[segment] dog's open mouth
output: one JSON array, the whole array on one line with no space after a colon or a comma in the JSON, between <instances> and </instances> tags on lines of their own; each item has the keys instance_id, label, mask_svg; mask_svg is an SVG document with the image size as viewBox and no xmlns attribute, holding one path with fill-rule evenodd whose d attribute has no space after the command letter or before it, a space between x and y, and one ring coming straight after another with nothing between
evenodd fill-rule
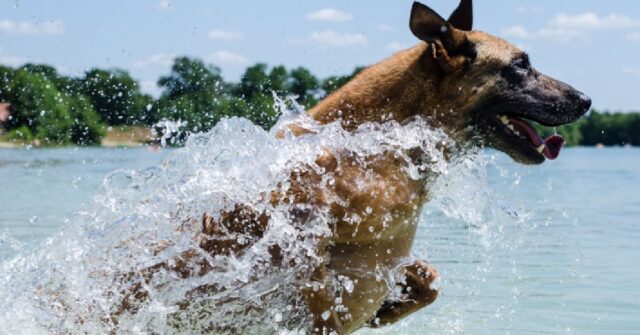
<instances>
[{"instance_id":1,"label":"dog's open mouth","mask_svg":"<svg viewBox=\"0 0 640 335\"><path fill-rule=\"evenodd\" d=\"M550 160L556 159L559 155L565 141L563 137L556 134L543 139L536 129L526 120L514 116L501 114L503 115L497 115L498 120L503 126L504 131L509 135L516 137L523 141L527 141L530 146L541 155Z\"/></svg>"}]
</instances>

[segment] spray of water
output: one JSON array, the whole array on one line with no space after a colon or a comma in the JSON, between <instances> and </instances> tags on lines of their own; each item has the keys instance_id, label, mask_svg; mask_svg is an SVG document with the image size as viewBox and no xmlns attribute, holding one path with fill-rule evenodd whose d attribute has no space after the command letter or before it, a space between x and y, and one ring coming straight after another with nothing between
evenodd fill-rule
<instances>
[{"instance_id":1,"label":"spray of water","mask_svg":"<svg viewBox=\"0 0 640 335\"><path fill-rule=\"evenodd\" d=\"M321 176L320 185L332 185L333 176L315 163L317 157L328 152L336 153L348 150L358 164L367 165L367 158L390 152L406 159L406 172L414 179L447 174L450 166L441 149L450 144L446 135L419 118L407 123L367 124L352 132L344 130L339 123L320 125L305 116L288 109L279 101L284 116L271 132L266 132L246 120L234 118L223 120L210 132L190 135L184 148L176 150L159 166L137 171L115 171L106 177L96 194L92 209L77 214L71 224L34 250L21 250L16 256L1 264L0 289L0 322L5 332L19 334L48 333L55 334L116 333L164 333L189 334L202 331L256 333L303 333L308 325L306 307L298 289L313 268L322 260L316 253L318 241L331 234L328 207L270 202L268 196L274 189L287 190L292 172L313 171ZM240 253L210 255L200 248L203 214L208 213L217 219L222 212L234 210L239 203L269 217L268 227L260 237L233 231L228 238L238 244L248 246ZM294 120L313 132L313 136L295 137L285 131L283 139L274 135ZM420 149L424 158L417 164L409 160L407 152ZM336 278L336 284L346 293L353 284L344 278ZM313 214L303 221L292 214L302 209ZM440 202L453 213L457 210L443 198ZM277 246L280 260L274 265L273 249ZM393 276L385 276L389 286L394 286ZM198 272L192 269L205 267L208 271ZM345 199L333 198L327 202L339 202ZM177 268L193 270L187 274Z\"/></svg>"}]
</instances>

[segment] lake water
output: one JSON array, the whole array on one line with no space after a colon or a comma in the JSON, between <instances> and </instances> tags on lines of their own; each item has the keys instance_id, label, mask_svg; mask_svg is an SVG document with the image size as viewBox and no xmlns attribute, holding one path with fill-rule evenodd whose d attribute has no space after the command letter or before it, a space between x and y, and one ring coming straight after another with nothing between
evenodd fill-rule
<instances>
[{"instance_id":1,"label":"lake water","mask_svg":"<svg viewBox=\"0 0 640 335\"><path fill-rule=\"evenodd\" d=\"M457 178L455 192L428 205L424 212L415 248L416 254L432 263L439 271L441 278L438 283L441 293L436 303L391 328L379 330L363 330L364 334L640 334L640 149L593 149L577 148L564 150L559 160L535 167L518 166L502 155L494 152L484 152L487 167L467 173L467 178ZM92 206L92 200L107 174L118 169L141 169L157 165L171 150L152 151L141 149L68 149L0 150L0 264L28 250L37 250L46 238L60 230L76 213ZM445 182L440 188L451 187ZM0 334L5 333L0 323Z\"/></svg>"}]
</instances>

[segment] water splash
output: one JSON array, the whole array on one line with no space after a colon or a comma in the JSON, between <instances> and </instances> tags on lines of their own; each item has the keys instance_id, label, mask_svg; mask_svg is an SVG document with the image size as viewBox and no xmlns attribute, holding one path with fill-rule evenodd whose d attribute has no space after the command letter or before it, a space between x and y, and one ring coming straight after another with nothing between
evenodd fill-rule
<instances>
[{"instance_id":1,"label":"water splash","mask_svg":"<svg viewBox=\"0 0 640 335\"><path fill-rule=\"evenodd\" d=\"M403 125L391 122L382 125L366 124L354 132L348 132L337 123L321 126L302 114L293 111L285 113L276 127L269 133L240 118L225 119L209 132L191 135L183 148L176 150L159 166L138 171L115 171L106 177L96 195L92 209L77 214L70 225L34 250L25 251L0 265L0 323L5 331L16 334L43 333L189 333L205 330L224 332L241 329L244 333L302 333L307 326L306 308L296 288L303 284L305 275L322 260L315 252L319 238L330 235L328 207L292 208L301 205L272 204L267 195L275 189L286 189L293 171L312 171L322 176L320 183L331 184L333 176L315 163L319 154L349 150L359 164L367 164L366 158L390 151L407 161L406 170L413 178L423 178L426 172L437 175L447 173L449 165L441 148L450 141L442 131L432 129L420 118ZM242 254L210 256L200 248L201 219L205 212L215 216L224 211L232 211L237 203L249 206L256 212L267 213L270 218L267 230L259 238L239 233L229 237L250 247ZM274 135L294 120L317 134L295 138L285 131L283 140ZM206 263L213 271L186 277L173 269L177 262L185 262L189 268ZM418 165L412 163L406 152L419 148L425 156ZM291 215L294 209L313 212L303 223ZM273 266L273 245L280 247L280 266ZM348 292L350 285L348 280L337 278L337 285ZM393 281L393 276L382 273L383 278ZM147 269L158 269L150 275Z\"/></svg>"}]
</instances>

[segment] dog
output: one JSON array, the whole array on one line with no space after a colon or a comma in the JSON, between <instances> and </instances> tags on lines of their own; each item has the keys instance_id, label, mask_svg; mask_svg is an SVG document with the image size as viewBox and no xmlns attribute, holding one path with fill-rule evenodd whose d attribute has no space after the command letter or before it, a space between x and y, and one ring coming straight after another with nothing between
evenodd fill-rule
<instances>
[{"instance_id":1,"label":"dog","mask_svg":"<svg viewBox=\"0 0 640 335\"><path fill-rule=\"evenodd\" d=\"M422 42L366 69L340 89L308 111L308 115L320 124L339 122L347 131L354 131L364 124L381 124L394 121L401 124L416 117L424 119L432 127L440 129L462 147L489 147L504 152L517 162L524 164L538 164L558 156L564 140L556 135L543 140L530 122L535 122L543 126L559 126L576 121L589 110L591 102L588 97L566 84L538 72L531 66L527 54L508 42L483 32L473 30L472 0L462 0L447 21L426 5L414 2L410 17L410 31ZM319 237L317 254L324 260L312 268L305 280L310 284L299 288L311 319L310 332L314 334L349 334L364 326L379 327L391 324L432 303L439 294L431 286L438 273L424 261L412 258L411 250L421 209L429 199L429 178L414 179L405 171L406 159L382 152L365 166L351 163L356 159L347 153L327 153L317 157L316 164L326 172L333 174L335 182L331 185L321 184L321 173L310 171L292 173L287 190L275 190L270 196L271 203L303 204L308 207L328 206L332 221L330 236ZM213 256L241 254L252 241L247 238L243 244L227 236L235 234L260 238L269 225L269 215L254 212L250 207L239 204L215 217L206 213L201 222L201 248ZM197 276L212 269L195 253L186 253L183 260L157 266L145 272L145 278L150 278L157 269L175 272L179 277ZM375 277L376 267L397 268L404 278L398 281L400 296L390 297L391 290L385 281ZM351 278L353 285L347 294L341 294L339 303L330 282L338 276ZM134 300L144 299L145 294L141 284L120 306L119 313L133 309ZM314 136L313 132L294 122L288 126L288 132L298 137ZM275 264L282 260L281 250L275 244L269 251ZM302 209L291 214L301 221L311 215ZM357 229L346 219L355 215L361 218ZM338 196L346 202L327 204L327 198ZM195 269L184 266L188 261L200 265ZM409 154L410 159L419 160L419 155Z\"/></svg>"}]
</instances>

